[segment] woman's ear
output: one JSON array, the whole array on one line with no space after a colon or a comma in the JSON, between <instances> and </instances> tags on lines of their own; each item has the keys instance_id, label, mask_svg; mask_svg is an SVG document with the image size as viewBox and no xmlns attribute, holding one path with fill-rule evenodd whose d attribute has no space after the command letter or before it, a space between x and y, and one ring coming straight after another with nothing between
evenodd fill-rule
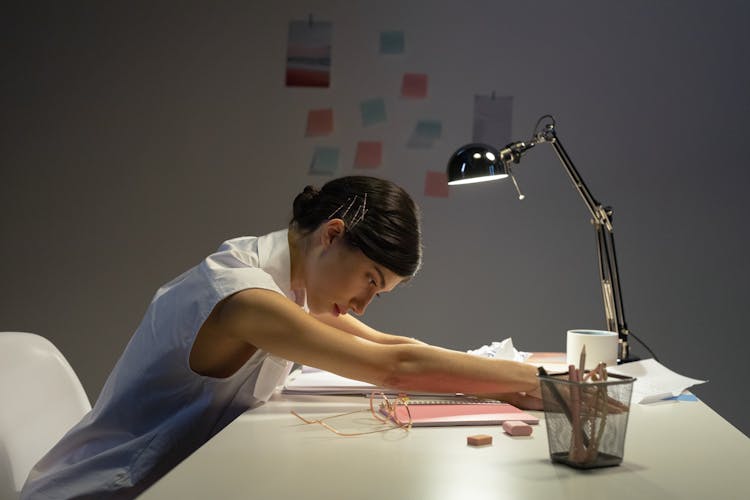
<instances>
[{"instance_id":1,"label":"woman's ear","mask_svg":"<svg viewBox=\"0 0 750 500\"><path fill-rule=\"evenodd\" d=\"M344 235L345 229L345 224L343 220L337 218L326 221L323 225L321 233L321 242L325 248L326 247L334 243L335 239Z\"/></svg>"}]
</instances>

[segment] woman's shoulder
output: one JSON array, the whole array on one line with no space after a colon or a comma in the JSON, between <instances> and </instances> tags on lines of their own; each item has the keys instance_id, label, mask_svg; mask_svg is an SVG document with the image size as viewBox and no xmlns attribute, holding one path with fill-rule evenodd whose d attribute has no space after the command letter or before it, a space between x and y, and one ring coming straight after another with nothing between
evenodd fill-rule
<instances>
[{"instance_id":1,"label":"woman's shoulder","mask_svg":"<svg viewBox=\"0 0 750 500\"><path fill-rule=\"evenodd\" d=\"M264 251L269 251L278 246L288 246L287 235L289 230L283 229L260 236L240 236L226 240L220 246L209 258L218 255L229 255L240 258L245 264L253 266L259 266L258 262Z\"/></svg>"}]
</instances>

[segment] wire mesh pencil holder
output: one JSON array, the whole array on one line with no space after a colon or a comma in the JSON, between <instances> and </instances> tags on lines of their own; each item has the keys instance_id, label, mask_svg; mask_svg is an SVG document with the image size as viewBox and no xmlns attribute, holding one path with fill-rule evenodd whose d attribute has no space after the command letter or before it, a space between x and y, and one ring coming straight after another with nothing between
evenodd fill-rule
<instances>
[{"instance_id":1,"label":"wire mesh pencil holder","mask_svg":"<svg viewBox=\"0 0 750 500\"><path fill-rule=\"evenodd\" d=\"M569 380L567 374L539 376L540 380L548 439L550 457L553 462L560 462L575 468L586 469L619 465L622 461L634 378L609 375L606 381L594 381L574 382Z\"/></svg>"}]
</instances>

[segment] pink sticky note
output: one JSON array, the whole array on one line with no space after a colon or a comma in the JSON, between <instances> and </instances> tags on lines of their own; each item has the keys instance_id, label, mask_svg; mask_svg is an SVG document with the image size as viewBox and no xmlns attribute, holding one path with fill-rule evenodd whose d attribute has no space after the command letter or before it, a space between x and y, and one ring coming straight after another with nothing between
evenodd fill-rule
<instances>
[{"instance_id":1,"label":"pink sticky note","mask_svg":"<svg viewBox=\"0 0 750 500\"><path fill-rule=\"evenodd\" d=\"M361 141L357 143L357 147L354 165L355 168L375 168L381 165L382 161L382 143L378 141Z\"/></svg>"},{"instance_id":2,"label":"pink sticky note","mask_svg":"<svg viewBox=\"0 0 750 500\"><path fill-rule=\"evenodd\" d=\"M331 134L333 130L333 110L329 108L330 109L324 109L310 110L308 113L306 135L307 137L322 136Z\"/></svg>"},{"instance_id":3,"label":"pink sticky note","mask_svg":"<svg viewBox=\"0 0 750 500\"><path fill-rule=\"evenodd\" d=\"M436 171L427 171L425 179L425 196L447 198L449 195L449 191L447 173Z\"/></svg>"},{"instance_id":4,"label":"pink sticky note","mask_svg":"<svg viewBox=\"0 0 750 500\"><path fill-rule=\"evenodd\" d=\"M405 73L403 76L401 91L401 97L422 99L427 96L428 78L427 74Z\"/></svg>"}]
</instances>

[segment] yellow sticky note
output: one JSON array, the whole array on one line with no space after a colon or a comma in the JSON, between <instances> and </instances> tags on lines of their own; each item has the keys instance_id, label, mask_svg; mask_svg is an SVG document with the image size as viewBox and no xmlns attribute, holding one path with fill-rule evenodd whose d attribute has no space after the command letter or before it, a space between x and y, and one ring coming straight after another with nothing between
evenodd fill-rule
<instances>
[{"instance_id":1,"label":"yellow sticky note","mask_svg":"<svg viewBox=\"0 0 750 500\"><path fill-rule=\"evenodd\" d=\"M447 173L438 171L427 171L425 178L425 195L431 197L436 197L447 198L449 195L449 190Z\"/></svg>"},{"instance_id":2,"label":"yellow sticky note","mask_svg":"<svg viewBox=\"0 0 750 500\"><path fill-rule=\"evenodd\" d=\"M306 133L305 135L308 137L325 136L331 134L333 130L333 110L329 108L327 109L322 109L310 110L308 113Z\"/></svg>"},{"instance_id":3,"label":"yellow sticky note","mask_svg":"<svg viewBox=\"0 0 750 500\"><path fill-rule=\"evenodd\" d=\"M409 98L422 99L427 96L428 80L428 76L425 74L411 73L405 73L402 80L401 95L403 97Z\"/></svg>"},{"instance_id":4,"label":"yellow sticky note","mask_svg":"<svg viewBox=\"0 0 750 500\"><path fill-rule=\"evenodd\" d=\"M382 161L382 143L379 141L360 141L357 145L354 166L356 168L375 168L381 165Z\"/></svg>"}]
</instances>

